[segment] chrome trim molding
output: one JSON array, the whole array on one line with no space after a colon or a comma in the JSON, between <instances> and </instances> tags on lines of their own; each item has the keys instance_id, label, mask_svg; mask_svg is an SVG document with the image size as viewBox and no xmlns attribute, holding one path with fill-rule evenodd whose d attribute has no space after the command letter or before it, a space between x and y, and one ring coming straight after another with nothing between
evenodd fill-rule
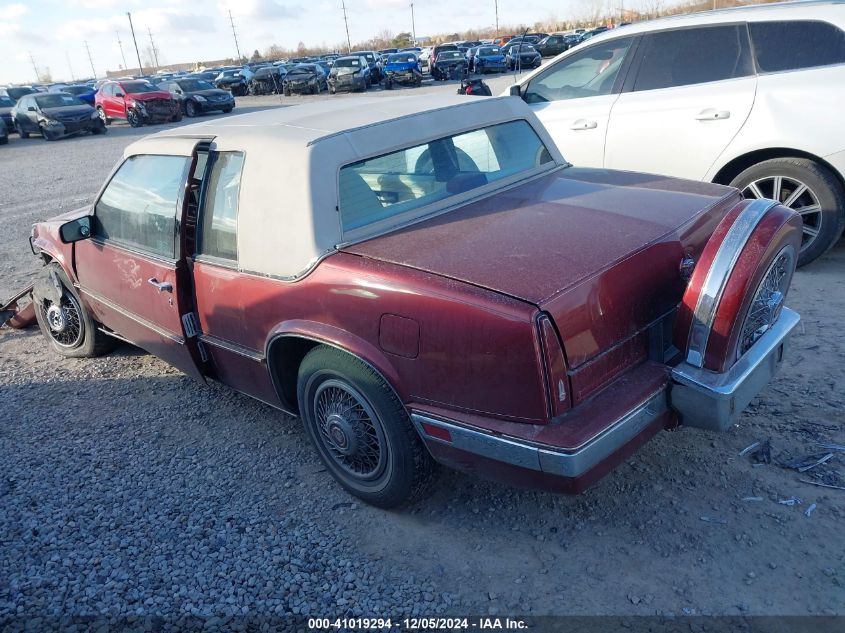
<instances>
[{"instance_id":1,"label":"chrome trim molding","mask_svg":"<svg viewBox=\"0 0 845 633\"><path fill-rule=\"evenodd\" d=\"M571 478L582 475L623 446L646 428L668 410L667 391L663 388L602 432L575 449L568 450L527 442L514 438L496 435L418 412L411 412L411 418L421 436L427 441L439 443L494 460L535 471ZM451 443L425 433L423 424L434 426L448 431L452 439Z\"/></svg>"},{"instance_id":2,"label":"chrome trim molding","mask_svg":"<svg viewBox=\"0 0 845 633\"><path fill-rule=\"evenodd\" d=\"M724 430L730 427L734 420L779 370L787 345L789 336L800 321L800 315L787 308L783 308L779 318L727 372L717 373L683 362L673 369L672 376L674 383L670 395L670 405L681 414L684 425L714 430Z\"/></svg>"},{"instance_id":3,"label":"chrome trim molding","mask_svg":"<svg viewBox=\"0 0 845 633\"><path fill-rule=\"evenodd\" d=\"M253 361L260 363L264 362L265 358L261 353L244 346L229 341L216 336L200 332L197 337L201 342L214 347L220 348L235 354L248 358Z\"/></svg>"},{"instance_id":4,"label":"chrome trim molding","mask_svg":"<svg viewBox=\"0 0 845 633\"><path fill-rule=\"evenodd\" d=\"M96 301L157 334L163 338L168 339L177 344L184 345L185 341L184 337L167 330L158 325L131 312L98 294L78 284L74 286L80 294L84 294Z\"/></svg>"},{"instance_id":5,"label":"chrome trim molding","mask_svg":"<svg viewBox=\"0 0 845 633\"><path fill-rule=\"evenodd\" d=\"M699 368L703 367L704 357L713 323L726 285L740 254L759 223L768 211L779 203L773 200L757 199L750 202L736 219L722 241L708 271L697 301L690 330L686 362L691 366Z\"/></svg>"}]
</instances>

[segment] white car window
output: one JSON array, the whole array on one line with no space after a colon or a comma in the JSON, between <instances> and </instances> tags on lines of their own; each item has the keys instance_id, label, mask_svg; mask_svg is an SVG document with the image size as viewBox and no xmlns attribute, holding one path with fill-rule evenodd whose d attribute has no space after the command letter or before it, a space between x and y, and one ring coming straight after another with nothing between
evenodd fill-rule
<instances>
[{"instance_id":1,"label":"white car window","mask_svg":"<svg viewBox=\"0 0 845 633\"><path fill-rule=\"evenodd\" d=\"M525 101L529 103L537 103L610 94L617 76L634 38L628 37L615 39L592 46L565 58L547 71L532 79L523 92Z\"/></svg>"},{"instance_id":2,"label":"white car window","mask_svg":"<svg viewBox=\"0 0 845 633\"><path fill-rule=\"evenodd\" d=\"M744 25L727 25L681 29L654 33L646 35L641 46L642 60L634 85L634 92L719 81L752 75L754 71L749 48L747 33Z\"/></svg>"}]
</instances>

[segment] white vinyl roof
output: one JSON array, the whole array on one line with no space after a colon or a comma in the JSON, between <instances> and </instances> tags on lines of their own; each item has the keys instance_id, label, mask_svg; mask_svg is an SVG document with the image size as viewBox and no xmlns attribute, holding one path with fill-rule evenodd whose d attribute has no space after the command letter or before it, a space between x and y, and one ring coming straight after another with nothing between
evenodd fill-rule
<instances>
[{"instance_id":1,"label":"white vinyl roof","mask_svg":"<svg viewBox=\"0 0 845 633\"><path fill-rule=\"evenodd\" d=\"M216 119L159 132L129 145L124 157L139 154L163 154L190 155L197 140L213 138L213 151L239 151L245 154L238 211L238 245L239 267L245 271L291 279L305 274L321 257L349 238L342 233L339 214L338 177L341 166L458 133L523 118L532 126L558 164L565 162L545 129L525 103L516 97L489 98L452 95L417 95L406 97L340 98Z\"/></svg>"}]
</instances>

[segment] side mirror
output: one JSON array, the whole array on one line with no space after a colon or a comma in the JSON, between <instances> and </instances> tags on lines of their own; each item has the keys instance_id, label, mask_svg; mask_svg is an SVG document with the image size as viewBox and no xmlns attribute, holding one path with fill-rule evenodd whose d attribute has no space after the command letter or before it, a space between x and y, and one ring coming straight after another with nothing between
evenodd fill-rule
<instances>
[{"instance_id":1,"label":"side mirror","mask_svg":"<svg viewBox=\"0 0 845 633\"><path fill-rule=\"evenodd\" d=\"M35 106L29 106L27 109L27 111L32 112L36 112L37 110Z\"/></svg>"},{"instance_id":2,"label":"side mirror","mask_svg":"<svg viewBox=\"0 0 845 633\"><path fill-rule=\"evenodd\" d=\"M85 216L80 218L70 221L62 225L59 229L60 237L63 243L71 243L89 238L91 234L91 216Z\"/></svg>"},{"instance_id":3,"label":"side mirror","mask_svg":"<svg viewBox=\"0 0 845 633\"><path fill-rule=\"evenodd\" d=\"M122 92L116 92L114 96L116 97L120 97L121 98L125 96Z\"/></svg>"},{"instance_id":4,"label":"side mirror","mask_svg":"<svg viewBox=\"0 0 845 633\"><path fill-rule=\"evenodd\" d=\"M510 96L515 96L520 97L522 96L521 91L521 86L517 84L511 86L509 92Z\"/></svg>"}]
</instances>

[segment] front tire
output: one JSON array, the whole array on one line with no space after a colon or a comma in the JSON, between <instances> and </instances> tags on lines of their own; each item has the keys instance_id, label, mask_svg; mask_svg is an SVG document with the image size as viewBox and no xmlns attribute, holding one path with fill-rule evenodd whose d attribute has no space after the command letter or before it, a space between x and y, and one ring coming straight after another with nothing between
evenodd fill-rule
<instances>
[{"instance_id":1,"label":"front tire","mask_svg":"<svg viewBox=\"0 0 845 633\"><path fill-rule=\"evenodd\" d=\"M420 495L425 490L434 470L434 463L412 425L405 407L393 390L374 369L359 359L340 350L322 345L310 350L301 364L298 376L298 402L306 431L329 472L349 492L370 504L384 508L396 507Z\"/></svg>"},{"instance_id":2,"label":"front tire","mask_svg":"<svg viewBox=\"0 0 845 633\"><path fill-rule=\"evenodd\" d=\"M799 267L811 262L826 253L841 237L845 228L845 191L837 178L827 167L809 159L799 158L778 158L761 162L741 172L730 184L740 189L746 198L768 198L776 200L800 214L804 223L802 241L797 263Z\"/></svg>"},{"instance_id":3,"label":"front tire","mask_svg":"<svg viewBox=\"0 0 845 633\"><path fill-rule=\"evenodd\" d=\"M98 106L97 109L98 114L104 125L106 126L110 125L111 121L106 115L103 108L100 106Z\"/></svg>"},{"instance_id":4,"label":"front tire","mask_svg":"<svg viewBox=\"0 0 845 633\"><path fill-rule=\"evenodd\" d=\"M33 298L37 322L52 351L64 357L94 357L110 352L118 345L118 341L98 330L97 325L83 305L78 295L60 266L56 264L49 264L43 268L33 288Z\"/></svg>"},{"instance_id":5,"label":"front tire","mask_svg":"<svg viewBox=\"0 0 845 633\"><path fill-rule=\"evenodd\" d=\"M185 114L190 118L197 117L197 105L192 101L190 100L186 102L185 110Z\"/></svg>"},{"instance_id":6,"label":"front tire","mask_svg":"<svg viewBox=\"0 0 845 633\"><path fill-rule=\"evenodd\" d=\"M139 112L135 109L131 109L127 111L127 121L131 127L136 128L143 126L143 122Z\"/></svg>"}]
</instances>

